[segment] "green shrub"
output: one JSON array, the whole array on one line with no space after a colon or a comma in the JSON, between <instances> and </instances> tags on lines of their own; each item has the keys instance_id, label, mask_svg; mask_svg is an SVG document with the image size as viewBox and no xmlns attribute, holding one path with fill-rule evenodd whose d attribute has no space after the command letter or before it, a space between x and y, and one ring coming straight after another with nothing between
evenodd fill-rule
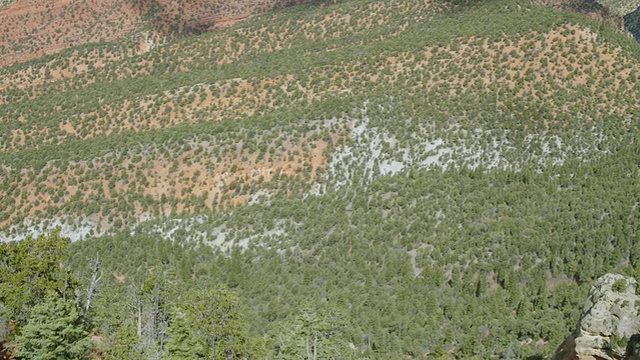
<instances>
[{"instance_id":1,"label":"green shrub","mask_svg":"<svg viewBox=\"0 0 640 360\"><path fill-rule=\"evenodd\" d=\"M620 293L625 292L627 285L627 281L624 279L619 279L614 282L612 286L612 291Z\"/></svg>"}]
</instances>

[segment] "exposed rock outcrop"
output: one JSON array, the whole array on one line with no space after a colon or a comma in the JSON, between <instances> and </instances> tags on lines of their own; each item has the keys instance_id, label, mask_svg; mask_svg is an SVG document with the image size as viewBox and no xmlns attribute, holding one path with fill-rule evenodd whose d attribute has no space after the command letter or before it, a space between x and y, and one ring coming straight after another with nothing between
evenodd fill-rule
<instances>
[{"instance_id":1,"label":"exposed rock outcrop","mask_svg":"<svg viewBox=\"0 0 640 360\"><path fill-rule=\"evenodd\" d=\"M640 4L639 0L595 0L599 3L610 10L613 13L619 16L623 16L629 13L634 11Z\"/></svg>"},{"instance_id":2,"label":"exposed rock outcrop","mask_svg":"<svg viewBox=\"0 0 640 360\"><path fill-rule=\"evenodd\" d=\"M636 292L637 281L631 277L615 274L607 274L597 279L590 290L575 331L559 347L554 355L554 360L617 360L621 359L630 360L640 360L638 353L640 346L640 299Z\"/></svg>"},{"instance_id":3,"label":"exposed rock outcrop","mask_svg":"<svg viewBox=\"0 0 640 360\"><path fill-rule=\"evenodd\" d=\"M610 11L609 7L602 5L604 3L616 0L535 0L530 0L532 3L559 8L564 10L578 12L592 19L609 23L611 26L622 29L624 26L622 15L617 14Z\"/></svg>"},{"instance_id":4,"label":"exposed rock outcrop","mask_svg":"<svg viewBox=\"0 0 640 360\"><path fill-rule=\"evenodd\" d=\"M634 11L629 13L624 16L624 25L627 30L631 33L638 42L640 42L640 6Z\"/></svg>"}]
</instances>

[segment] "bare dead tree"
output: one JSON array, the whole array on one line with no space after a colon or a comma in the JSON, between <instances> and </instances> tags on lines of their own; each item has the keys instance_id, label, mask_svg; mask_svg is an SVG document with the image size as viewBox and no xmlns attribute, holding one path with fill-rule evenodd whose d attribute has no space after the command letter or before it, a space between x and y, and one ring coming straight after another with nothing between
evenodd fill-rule
<instances>
[{"instance_id":1,"label":"bare dead tree","mask_svg":"<svg viewBox=\"0 0 640 360\"><path fill-rule=\"evenodd\" d=\"M94 295L96 291L98 283L101 279L103 274L100 265L99 255L95 257L97 258L91 262L90 266L91 276L90 274L89 285L86 291L86 296L84 305L82 308L82 319L85 319L91 306L91 302Z\"/></svg>"}]
</instances>

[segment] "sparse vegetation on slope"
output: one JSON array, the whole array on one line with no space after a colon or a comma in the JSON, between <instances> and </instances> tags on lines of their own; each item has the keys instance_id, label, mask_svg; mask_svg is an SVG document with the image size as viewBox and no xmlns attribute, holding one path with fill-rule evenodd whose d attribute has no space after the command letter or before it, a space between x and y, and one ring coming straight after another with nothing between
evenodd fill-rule
<instances>
[{"instance_id":1,"label":"sparse vegetation on slope","mask_svg":"<svg viewBox=\"0 0 640 360\"><path fill-rule=\"evenodd\" d=\"M350 6L288 10L219 33L200 36L131 58L148 70L117 74L122 69L136 69L129 60L78 74L70 81L60 79L29 89L24 87L26 74L47 73L55 61L8 67L5 101L1 106L3 137L0 142L6 175L3 187L6 209L1 219L6 229L27 219L57 218L78 225L78 219L91 217L102 226L131 224L141 214L167 214L246 201L278 172L311 184L341 176L326 171L332 152L359 121L397 143L380 154L403 164L428 163L433 150L450 158L443 162L471 161L465 153L474 153L474 163L498 162L516 168L533 156L540 162L560 162L569 155L587 158L610 150L610 142L629 135L624 127L594 125L628 121L634 115L638 84L634 79L638 66L634 53L603 41L616 36L578 23L579 17L525 4L502 5L494 4L442 14L439 7L426 8L410 3L355 3ZM521 21L521 11L540 12L535 23ZM524 141L537 151L524 155L514 144ZM321 32L295 31L308 22ZM370 153L362 149L351 155L352 161ZM437 143L440 149L431 149L424 141ZM100 50L74 52L94 55ZM232 36L234 46L222 44ZM491 150L479 148L494 142ZM476 22L465 15L476 13ZM179 62L180 68L166 68ZM364 42L365 35L376 40Z\"/></svg>"},{"instance_id":2,"label":"sparse vegetation on slope","mask_svg":"<svg viewBox=\"0 0 640 360\"><path fill-rule=\"evenodd\" d=\"M83 0L74 0L45 3L40 2L34 3L27 0L1 0L0 5L0 49L3 55L0 59L1 66L22 62L89 43L100 43L123 40L127 43L127 49L121 60L128 55L145 52L157 45L178 38L228 26L240 20L284 6L290 5L290 1L267 0L227 1L211 1L189 0L179 2L162 0L107 0L103 1Z\"/></svg>"}]
</instances>

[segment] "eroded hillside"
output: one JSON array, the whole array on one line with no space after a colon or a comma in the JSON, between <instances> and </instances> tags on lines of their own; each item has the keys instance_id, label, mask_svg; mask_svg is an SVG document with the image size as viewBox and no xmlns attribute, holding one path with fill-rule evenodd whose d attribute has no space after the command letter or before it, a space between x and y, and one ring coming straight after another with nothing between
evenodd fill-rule
<instances>
[{"instance_id":1,"label":"eroded hillside","mask_svg":"<svg viewBox=\"0 0 640 360\"><path fill-rule=\"evenodd\" d=\"M173 38L199 33L228 26L239 20L280 7L289 5L290 1L272 0L220 1L207 1L193 0L185 1L143 0L109 0L103 1L87 0L39 1L17 0L0 3L0 65L7 65L17 62L22 62L66 49L91 43L100 43L118 40L126 42L128 55L144 52L158 43L163 43Z\"/></svg>"},{"instance_id":2,"label":"eroded hillside","mask_svg":"<svg viewBox=\"0 0 640 360\"><path fill-rule=\"evenodd\" d=\"M409 168L466 164L518 169L523 162L536 161L540 166L609 153L613 142L631 136L625 124L638 112L637 50L606 40L615 35L573 15L522 3L496 3L477 8L451 9L436 3L412 1L383 3L351 3L347 6L321 7L309 5L266 16L222 30L163 45L136 55L125 43L117 42L66 50L56 56L0 69L3 81L0 87L0 156L4 173L1 189L4 209L0 217L4 229L25 229L26 224L47 220L100 229L118 228L150 216L190 213L293 192L323 189ZM466 16L472 12L480 12L484 18Z\"/></svg>"}]
</instances>

